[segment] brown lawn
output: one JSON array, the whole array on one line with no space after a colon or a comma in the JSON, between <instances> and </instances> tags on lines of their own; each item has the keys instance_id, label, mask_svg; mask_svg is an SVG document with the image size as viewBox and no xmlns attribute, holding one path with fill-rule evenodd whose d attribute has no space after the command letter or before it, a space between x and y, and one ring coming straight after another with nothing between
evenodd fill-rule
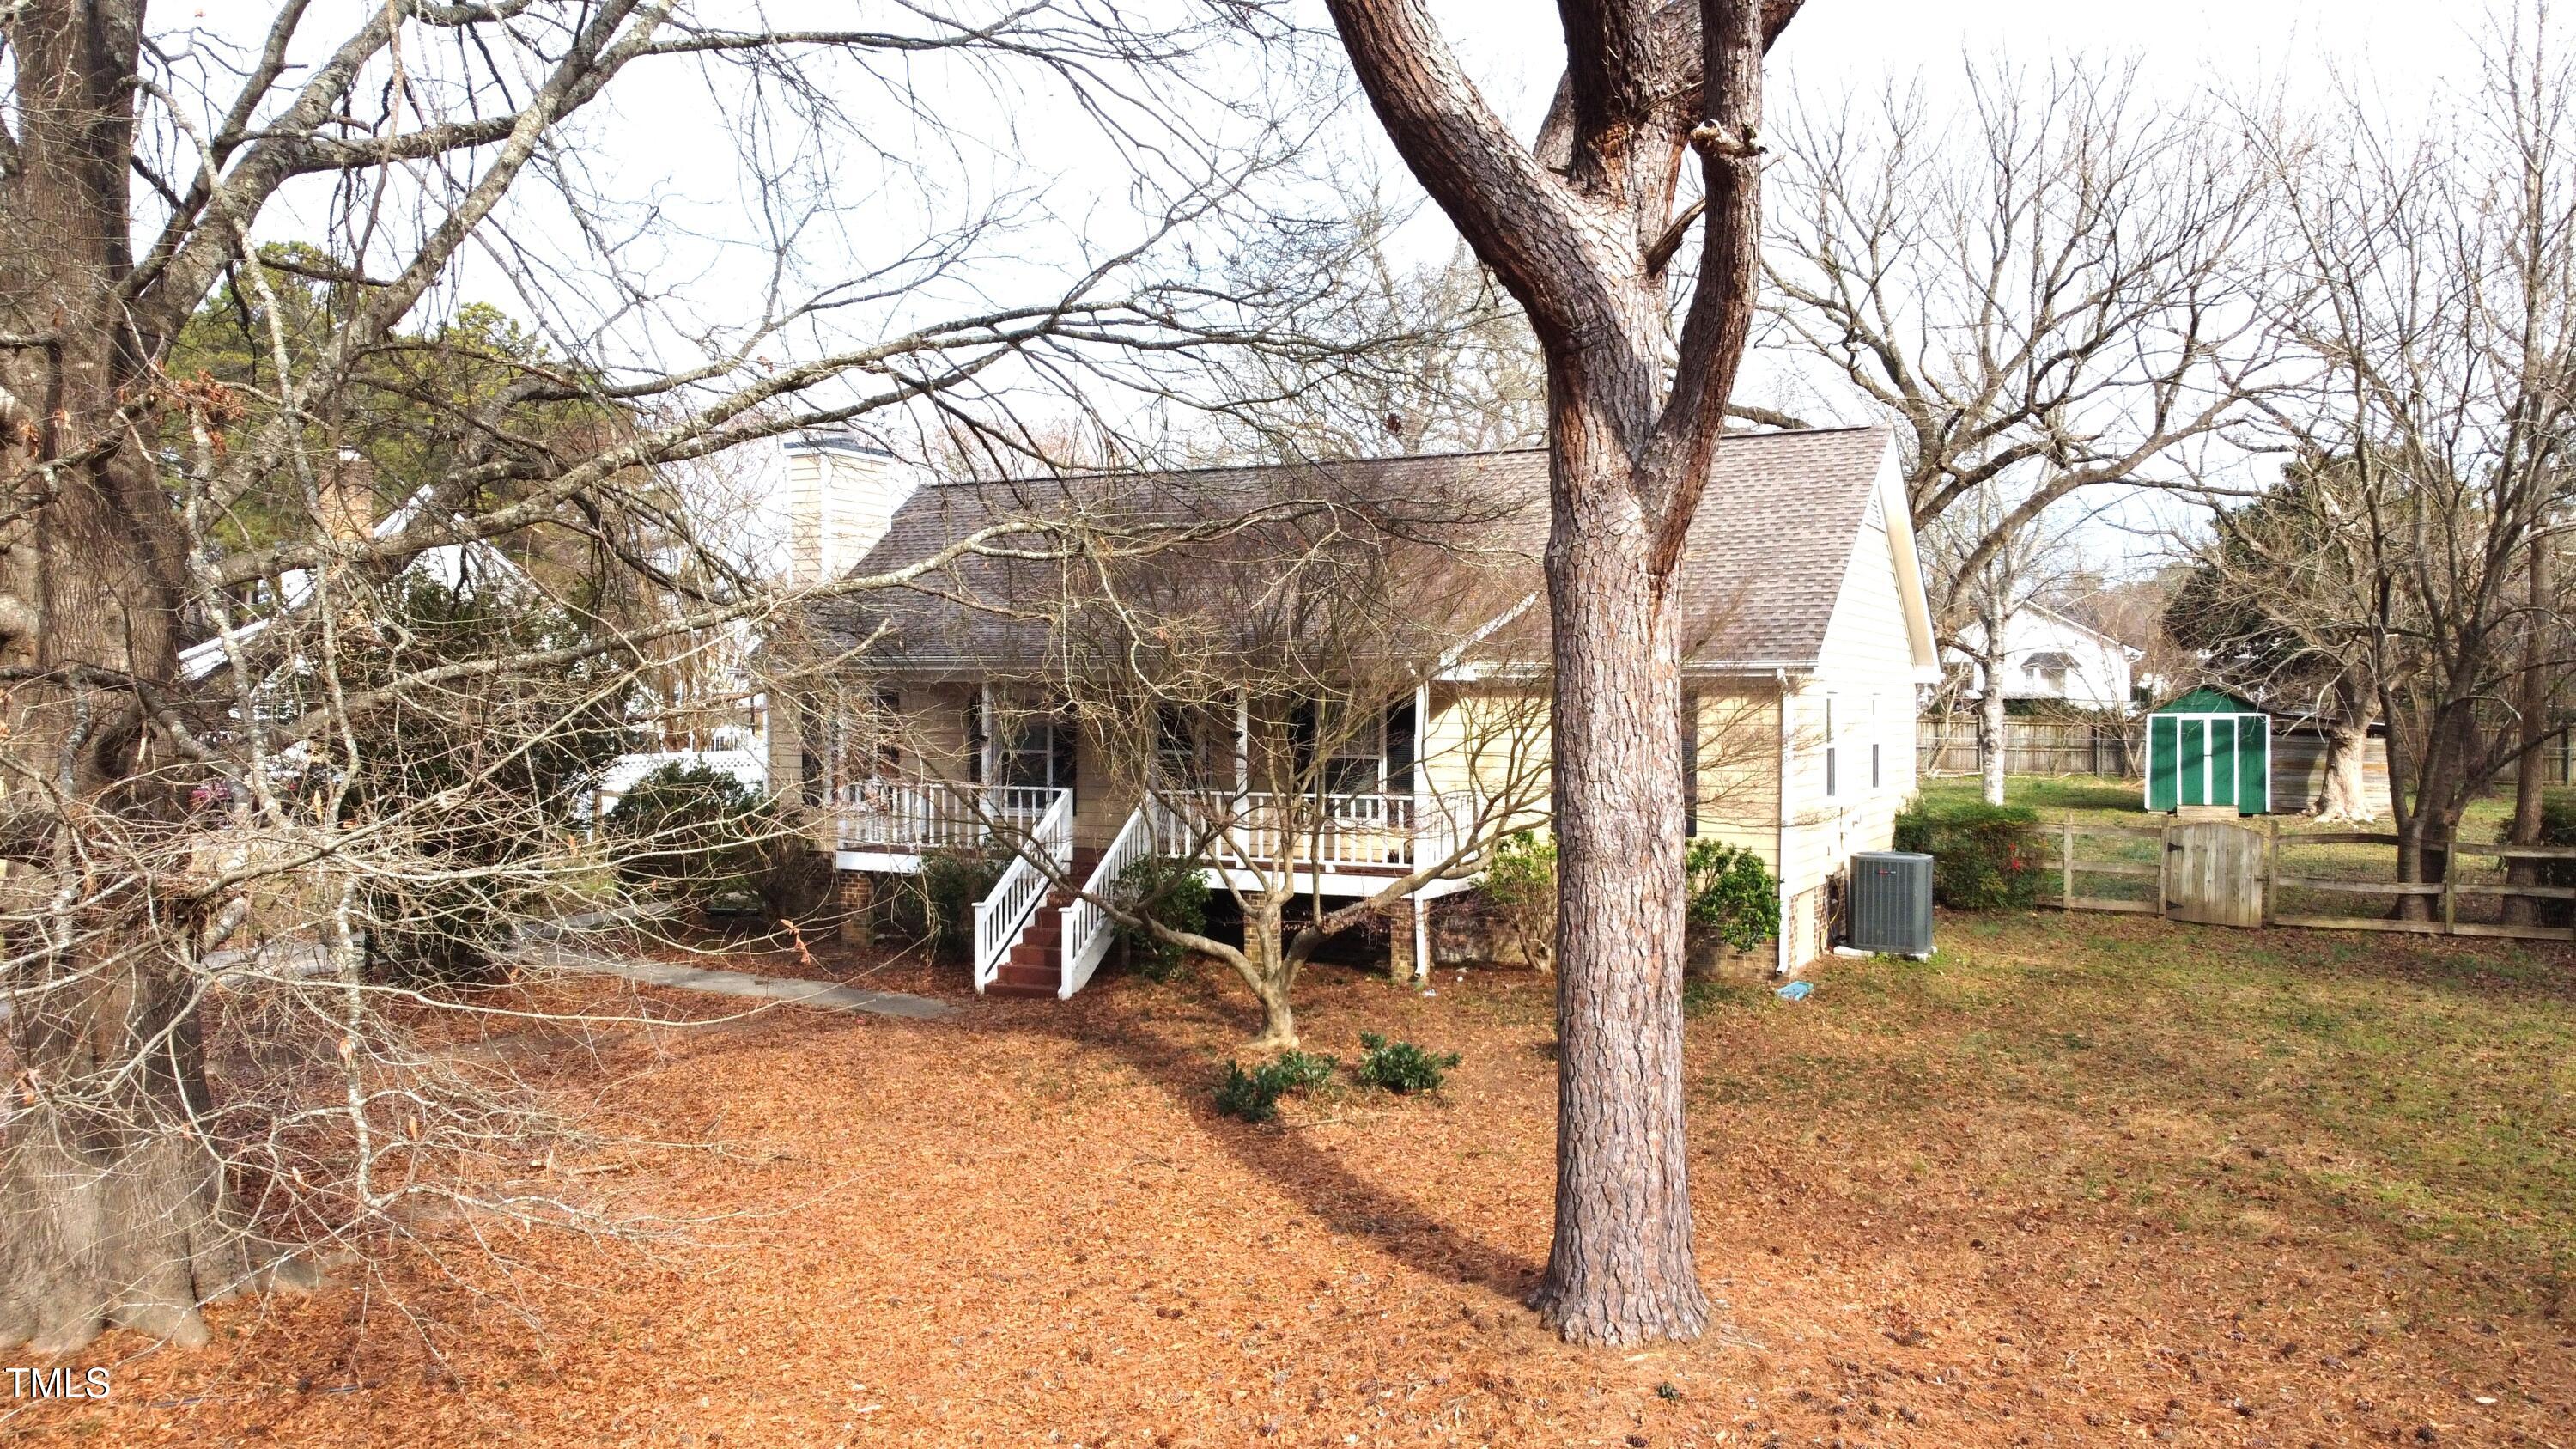
<instances>
[{"instance_id":1,"label":"brown lawn","mask_svg":"<svg viewBox=\"0 0 2576 1449\"><path fill-rule=\"evenodd\" d=\"M318 1296L218 1309L216 1346L187 1354L108 1339L80 1360L114 1365L111 1400L0 1419L0 1442L369 1444L1787 1445L2576 1443L2576 1325L2567 1321L2576 1184L2576 961L2545 949L2215 930L2053 915L1945 923L1934 963L1833 962L1797 1006L1747 986L1699 991L1691 1031L1701 1264L1722 1328L1697 1344L1588 1352L1553 1343L1519 1306L1548 1244L1554 1095L1547 982L1521 972L1442 973L1426 998L1342 968L1317 969L1302 992L1308 1046L1350 1059L1365 1028L1464 1054L1449 1088L1431 1099L1331 1090L1258 1127L1216 1117L1208 1087L1251 1017L1212 975L1171 987L1108 976L1074 1003L974 1002L954 1020L921 1024L784 1009L730 1024L527 1035L512 1048L629 1143L536 1172L561 1191L689 1219L688 1241L598 1243L500 1233L474 1220L426 1224L424 1245ZM950 973L827 951L820 969L870 984L959 996ZM710 1015L709 1001L655 993L667 1009Z\"/></svg>"}]
</instances>

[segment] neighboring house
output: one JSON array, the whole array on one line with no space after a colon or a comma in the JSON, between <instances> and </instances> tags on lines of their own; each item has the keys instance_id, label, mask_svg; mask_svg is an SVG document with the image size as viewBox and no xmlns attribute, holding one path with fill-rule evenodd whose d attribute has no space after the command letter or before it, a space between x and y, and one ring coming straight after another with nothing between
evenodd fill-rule
<instances>
[{"instance_id":1,"label":"neighboring house","mask_svg":"<svg viewBox=\"0 0 2576 1449\"><path fill-rule=\"evenodd\" d=\"M2133 706L2133 667L2140 653L2108 634L2037 603L2023 603L2005 619L2002 691L2006 701L2052 701L2094 711L2129 713ZM1971 693L1981 697L1986 687L1982 668L1975 657L1983 648L1983 625L1973 620L1961 629L1956 643L1944 653L1947 665L1966 671Z\"/></svg>"},{"instance_id":2,"label":"neighboring house","mask_svg":"<svg viewBox=\"0 0 2576 1449\"><path fill-rule=\"evenodd\" d=\"M1753 850L1780 876L1784 923L1777 965L1792 971L1827 947L1833 895L1853 852L1889 846L1895 813L1914 789L1914 692L1937 676L1937 657L1892 441L1875 428L1732 435L1721 441L1680 574L1688 829ZM1417 630L1435 664L1387 699L1383 725L1335 751L1326 830L1282 844L1229 835L1217 851L1292 850L1296 889L1345 898L1372 896L1440 847L1442 825L1480 786L1466 741L1505 704L1544 723L1546 618L1540 562L1548 521L1548 459L1542 451L1407 457L1323 464L953 485L907 479L861 448L804 444L791 465L820 473L847 459L839 484L798 489L809 509L846 488L874 494L793 526L802 574L830 577L909 566L975 529L1016 517L1220 518L1265 497L1474 500L1476 522L1454 524L1438 547L1481 571L1474 589L1425 558ZM843 688L772 695L770 779L801 783L817 842L859 888L872 873L916 871L925 853L978 842L1001 820L1073 877L1110 875L1134 849L1175 849L1170 806L1121 773L1121 754L1075 720L996 706L1056 649L1045 594L1061 570L976 558L933 572L916 589L855 595L813 608L797 629L821 658L852 650ZM1014 866L980 911L975 981L982 990L1028 932L1062 957L1054 995L1078 990L1107 944L1099 921L1076 907L1057 920L1028 872ZM1204 791L1241 790L1246 739L1178 739ZM884 519L872 540L847 520ZM1469 885L1443 879L1419 897Z\"/></svg>"}]
</instances>

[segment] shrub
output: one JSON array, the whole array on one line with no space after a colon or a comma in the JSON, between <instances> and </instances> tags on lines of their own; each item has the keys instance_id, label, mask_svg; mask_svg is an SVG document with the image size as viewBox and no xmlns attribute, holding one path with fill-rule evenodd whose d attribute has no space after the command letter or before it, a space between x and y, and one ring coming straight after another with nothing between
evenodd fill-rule
<instances>
[{"instance_id":1,"label":"shrub","mask_svg":"<svg viewBox=\"0 0 2576 1449\"><path fill-rule=\"evenodd\" d=\"M1274 1119L1279 1096L1292 1091L1301 1095L1328 1084L1338 1064L1336 1058L1290 1049L1281 1051L1273 1061L1247 1072L1237 1063L1229 1062L1226 1074L1215 1090L1215 1104L1219 1113L1257 1123Z\"/></svg>"},{"instance_id":2,"label":"shrub","mask_svg":"<svg viewBox=\"0 0 2576 1449\"><path fill-rule=\"evenodd\" d=\"M1179 857L1148 855L1131 862L1110 885L1110 899L1119 909L1171 930L1190 933L1205 932L1209 892L1199 867ZM1177 976L1188 955L1187 950L1149 931L1121 928L1121 938L1129 967L1149 980L1165 981Z\"/></svg>"},{"instance_id":3,"label":"shrub","mask_svg":"<svg viewBox=\"0 0 2576 1449\"><path fill-rule=\"evenodd\" d=\"M1557 927L1556 848L1552 840L1541 840L1531 830L1514 833L1499 843L1487 859L1482 892L1526 964L1540 971L1552 971Z\"/></svg>"},{"instance_id":4,"label":"shrub","mask_svg":"<svg viewBox=\"0 0 2576 1449\"><path fill-rule=\"evenodd\" d=\"M1442 1084L1447 1070L1456 1067L1462 1058L1456 1053L1434 1054L1409 1041L1390 1042L1375 1033L1361 1033L1360 1040L1364 1053L1353 1074L1360 1083L1400 1094L1436 1091Z\"/></svg>"},{"instance_id":5,"label":"shrub","mask_svg":"<svg viewBox=\"0 0 2576 1449\"><path fill-rule=\"evenodd\" d=\"M1225 1076L1215 1091L1215 1105L1219 1113L1253 1123L1266 1122L1275 1119L1282 1083L1269 1065L1246 1073L1239 1063L1228 1062Z\"/></svg>"},{"instance_id":6,"label":"shrub","mask_svg":"<svg viewBox=\"0 0 2576 1449\"><path fill-rule=\"evenodd\" d=\"M1281 1052L1272 1065L1264 1070L1275 1073L1283 1089L1305 1092L1327 1085L1338 1065L1335 1057L1308 1053L1294 1048Z\"/></svg>"},{"instance_id":7,"label":"shrub","mask_svg":"<svg viewBox=\"0 0 2576 1449\"><path fill-rule=\"evenodd\" d=\"M2050 874L2036 838L2037 813L2029 808L1990 805L1978 800L1929 803L1917 798L1897 816L1893 848L1934 856L1933 881L1935 901L1948 908L1973 911L2026 907L2036 904Z\"/></svg>"},{"instance_id":8,"label":"shrub","mask_svg":"<svg viewBox=\"0 0 2576 1449\"><path fill-rule=\"evenodd\" d=\"M1711 931L1730 948L1740 951L1750 950L1776 937L1778 922L1778 883L1757 855L1712 840L1694 839L1685 850L1688 924Z\"/></svg>"},{"instance_id":9,"label":"shrub","mask_svg":"<svg viewBox=\"0 0 2576 1449\"><path fill-rule=\"evenodd\" d=\"M664 764L636 782L603 819L602 832L614 854L617 878L631 892L702 903L727 894L759 895L780 831L773 813L759 795L730 774L704 765Z\"/></svg>"},{"instance_id":10,"label":"shrub","mask_svg":"<svg viewBox=\"0 0 2576 1449\"><path fill-rule=\"evenodd\" d=\"M2576 795L2558 794L2544 797L2539 844L2553 846L2576 846ZM2541 899L2534 902L2534 919L2541 924L2557 926L2576 924L2576 904L2563 900ZM2538 873L2538 883L2556 887L2576 886L2576 860L2552 859L2543 862Z\"/></svg>"},{"instance_id":11,"label":"shrub","mask_svg":"<svg viewBox=\"0 0 2576 1449\"><path fill-rule=\"evenodd\" d=\"M975 909L999 879L1010 858L998 852L940 850L925 853L897 908L928 944L934 955L950 959L960 959L972 949Z\"/></svg>"}]
</instances>

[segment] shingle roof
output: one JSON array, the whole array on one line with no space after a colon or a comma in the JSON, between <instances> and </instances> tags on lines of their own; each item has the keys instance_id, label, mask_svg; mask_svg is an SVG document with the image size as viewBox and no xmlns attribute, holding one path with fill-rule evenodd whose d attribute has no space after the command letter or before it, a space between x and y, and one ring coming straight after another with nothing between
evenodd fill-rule
<instances>
[{"instance_id":1,"label":"shingle roof","mask_svg":"<svg viewBox=\"0 0 2576 1449\"><path fill-rule=\"evenodd\" d=\"M1461 641L1493 618L1493 600L1537 591L1548 520L1547 455L1526 450L1017 481L925 485L913 494L854 572L884 573L918 563L974 530L1018 519L1085 518L1114 526L1221 520L1289 500L1345 501L1366 509L1373 522L1425 550L1423 567L1474 571L1483 587L1437 590L1469 613L1421 619L1422 628ZM1720 442L1679 580L1686 659L1702 667L1797 664L1817 659L1889 440L1880 428L1729 435ZM1009 608L1066 588L1054 565L968 557L925 575L916 589L855 595L822 607L816 620L846 645L883 630L882 663L901 668L962 670L1041 657L1048 643L1044 620L1010 617ZM1513 630L1522 646L1543 638L1545 610L1533 608ZM1463 563L1429 564L1430 556L1464 548Z\"/></svg>"}]
</instances>

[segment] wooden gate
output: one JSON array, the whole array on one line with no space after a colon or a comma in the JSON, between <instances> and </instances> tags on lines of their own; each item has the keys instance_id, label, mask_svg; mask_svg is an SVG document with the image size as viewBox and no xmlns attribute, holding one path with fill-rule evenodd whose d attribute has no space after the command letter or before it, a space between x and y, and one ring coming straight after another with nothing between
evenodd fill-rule
<instances>
[{"instance_id":1,"label":"wooden gate","mask_svg":"<svg viewBox=\"0 0 2576 1449\"><path fill-rule=\"evenodd\" d=\"M2261 927L2265 922L2266 837L2262 831L2228 821L2178 823L2168 828L2164 842L2166 913L2179 920L2243 927Z\"/></svg>"}]
</instances>

